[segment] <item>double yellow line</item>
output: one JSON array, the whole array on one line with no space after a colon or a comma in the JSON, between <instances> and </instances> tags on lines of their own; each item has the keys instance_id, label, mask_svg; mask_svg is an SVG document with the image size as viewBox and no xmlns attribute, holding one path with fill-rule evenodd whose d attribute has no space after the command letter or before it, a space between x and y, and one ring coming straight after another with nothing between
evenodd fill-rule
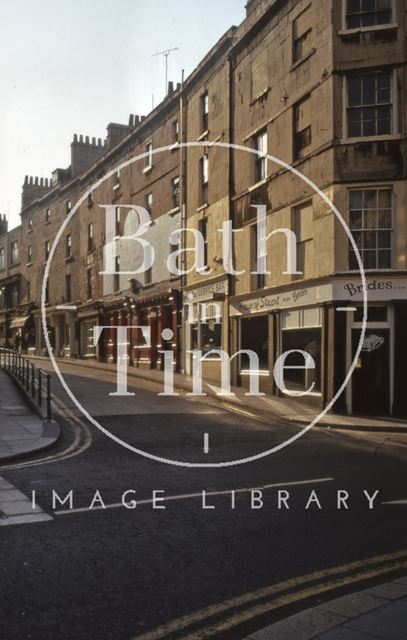
<instances>
[{"instance_id":1,"label":"double yellow line","mask_svg":"<svg viewBox=\"0 0 407 640\"><path fill-rule=\"evenodd\" d=\"M150 640L173 639L175 634L181 640L202 640L219 636L243 623L302 600L344 587L352 585L398 571L407 570L407 549L393 553L382 555L326 569L271 585L208 607L166 623L149 632L135 636L134 640ZM188 631L191 627L200 625L200 630Z\"/></svg>"}]
</instances>

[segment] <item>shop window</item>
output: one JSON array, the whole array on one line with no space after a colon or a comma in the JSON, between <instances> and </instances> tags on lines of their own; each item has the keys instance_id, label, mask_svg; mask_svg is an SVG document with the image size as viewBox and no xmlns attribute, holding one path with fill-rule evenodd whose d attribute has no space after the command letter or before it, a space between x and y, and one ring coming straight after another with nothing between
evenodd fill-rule
<instances>
[{"instance_id":1,"label":"shop window","mask_svg":"<svg viewBox=\"0 0 407 640\"><path fill-rule=\"evenodd\" d=\"M298 353L292 353L285 358L284 379L285 385L288 391L306 392L313 384L312 393L319 393L321 389L321 328L299 328L291 330L284 330L282 333L282 352L285 353L289 351L304 351L312 357L315 363L315 369L308 368L304 368L304 356Z\"/></svg>"},{"instance_id":2,"label":"shop window","mask_svg":"<svg viewBox=\"0 0 407 640\"><path fill-rule=\"evenodd\" d=\"M250 350L256 353L259 359L259 367L260 371L269 371L269 363L268 359L269 355L268 336L268 316L260 316L258 317L241 319L241 350ZM249 363L247 356L242 355L241 367L241 371L245 371Z\"/></svg>"},{"instance_id":3,"label":"shop window","mask_svg":"<svg viewBox=\"0 0 407 640\"><path fill-rule=\"evenodd\" d=\"M207 131L209 122L208 120L209 112L209 97L207 92L205 92L201 97L201 132L203 133Z\"/></svg>"},{"instance_id":4,"label":"shop window","mask_svg":"<svg viewBox=\"0 0 407 640\"><path fill-rule=\"evenodd\" d=\"M20 293L19 286L18 284L13 284L10 289L10 293L9 297L10 301L10 308L15 309L19 304Z\"/></svg>"},{"instance_id":5,"label":"shop window","mask_svg":"<svg viewBox=\"0 0 407 640\"><path fill-rule=\"evenodd\" d=\"M0 247L0 270L4 270L6 268L5 249L4 247Z\"/></svg>"},{"instance_id":6,"label":"shop window","mask_svg":"<svg viewBox=\"0 0 407 640\"><path fill-rule=\"evenodd\" d=\"M172 207L174 208L178 208L180 204L180 180L178 175L171 180L171 187Z\"/></svg>"},{"instance_id":7,"label":"shop window","mask_svg":"<svg viewBox=\"0 0 407 640\"><path fill-rule=\"evenodd\" d=\"M253 101L265 94L269 88L268 78L269 74L268 53L267 49L262 50L251 63L251 97Z\"/></svg>"},{"instance_id":8,"label":"shop window","mask_svg":"<svg viewBox=\"0 0 407 640\"><path fill-rule=\"evenodd\" d=\"M312 17L310 8L308 8L299 15L293 22L293 63L298 62L307 56L312 50L311 42L312 30L312 22L311 24Z\"/></svg>"},{"instance_id":9,"label":"shop window","mask_svg":"<svg viewBox=\"0 0 407 640\"><path fill-rule=\"evenodd\" d=\"M388 323L388 308L384 306L374 306L368 305L368 315L367 322L372 323ZM363 319L364 311L363 307L358 307L354 314L354 323L363 323Z\"/></svg>"},{"instance_id":10,"label":"shop window","mask_svg":"<svg viewBox=\"0 0 407 640\"><path fill-rule=\"evenodd\" d=\"M10 265L13 266L17 264L19 259L19 254L18 241L12 241L10 245Z\"/></svg>"},{"instance_id":11,"label":"shop window","mask_svg":"<svg viewBox=\"0 0 407 640\"><path fill-rule=\"evenodd\" d=\"M365 269L392 269L392 245L393 225L392 218L393 198L391 188L385 189L358 189L349 191L349 226L358 249ZM349 270L359 270L355 252L350 244L349 251Z\"/></svg>"},{"instance_id":12,"label":"shop window","mask_svg":"<svg viewBox=\"0 0 407 640\"><path fill-rule=\"evenodd\" d=\"M209 170L209 165L208 156L206 153L200 160L200 204L206 204L208 201L208 192Z\"/></svg>"},{"instance_id":13,"label":"shop window","mask_svg":"<svg viewBox=\"0 0 407 640\"><path fill-rule=\"evenodd\" d=\"M260 152L255 155L255 183L259 182L265 179L267 175L267 131L263 131L256 135L254 141L254 145L257 152Z\"/></svg>"},{"instance_id":14,"label":"shop window","mask_svg":"<svg viewBox=\"0 0 407 640\"><path fill-rule=\"evenodd\" d=\"M294 106L294 156L296 160L302 158L309 152L312 141L311 110L311 98L309 95Z\"/></svg>"},{"instance_id":15,"label":"shop window","mask_svg":"<svg viewBox=\"0 0 407 640\"><path fill-rule=\"evenodd\" d=\"M348 137L361 137L387 135L392 133L393 108L392 99L392 72L380 72L378 73L365 73L349 76L347 80L347 130Z\"/></svg>"},{"instance_id":16,"label":"shop window","mask_svg":"<svg viewBox=\"0 0 407 640\"><path fill-rule=\"evenodd\" d=\"M205 218L198 222L198 230L200 233L202 237L204 245L204 254L203 258L205 268L208 264L208 220L209 219Z\"/></svg>"},{"instance_id":17,"label":"shop window","mask_svg":"<svg viewBox=\"0 0 407 640\"><path fill-rule=\"evenodd\" d=\"M346 25L348 29L360 28L387 24L392 22L392 0L344 0L346 3Z\"/></svg>"},{"instance_id":18,"label":"shop window","mask_svg":"<svg viewBox=\"0 0 407 640\"><path fill-rule=\"evenodd\" d=\"M212 350L220 350L222 347L222 324L213 320L209 320L205 323L201 323L199 326L200 336L200 348L203 354L205 354Z\"/></svg>"},{"instance_id":19,"label":"shop window","mask_svg":"<svg viewBox=\"0 0 407 640\"><path fill-rule=\"evenodd\" d=\"M90 321L88 322L83 322L81 325L81 352L84 357L94 357L96 354L96 348L93 337L94 335L94 329L97 325L97 321Z\"/></svg>"}]
</instances>

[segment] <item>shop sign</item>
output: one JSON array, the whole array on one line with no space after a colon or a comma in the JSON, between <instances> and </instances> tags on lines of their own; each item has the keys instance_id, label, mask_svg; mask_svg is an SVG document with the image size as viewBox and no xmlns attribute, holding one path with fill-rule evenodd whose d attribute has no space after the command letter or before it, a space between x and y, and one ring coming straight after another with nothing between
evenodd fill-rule
<instances>
[{"instance_id":1,"label":"shop sign","mask_svg":"<svg viewBox=\"0 0 407 640\"><path fill-rule=\"evenodd\" d=\"M207 300L211 299L213 295L220 294L228 295L228 281L229 280L226 279L213 283L201 286L197 288L184 293L184 303L197 302L201 300Z\"/></svg>"},{"instance_id":2,"label":"shop sign","mask_svg":"<svg viewBox=\"0 0 407 640\"><path fill-rule=\"evenodd\" d=\"M398 299L407 299L407 278L398 278L400 279L380 277L378 278L367 278L367 284L368 302L373 301L382 301ZM337 300L342 300L363 301L363 286L360 279L348 280L336 281L334 285L334 298Z\"/></svg>"},{"instance_id":3,"label":"shop sign","mask_svg":"<svg viewBox=\"0 0 407 640\"><path fill-rule=\"evenodd\" d=\"M263 311L268 312L272 310L315 305L332 299L332 285L322 285L315 287L308 287L290 291L286 291L273 295L265 295L255 298L232 303L230 314L234 315L258 313Z\"/></svg>"}]
</instances>

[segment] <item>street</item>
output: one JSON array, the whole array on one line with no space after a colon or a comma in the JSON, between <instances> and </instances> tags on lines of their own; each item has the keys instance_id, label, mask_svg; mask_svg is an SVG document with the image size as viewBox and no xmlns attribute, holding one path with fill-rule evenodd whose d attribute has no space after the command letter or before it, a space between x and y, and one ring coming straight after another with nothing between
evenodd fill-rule
<instances>
[{"instance_id":1,"label":"street","mask_svg":"<svg viewBox=\"0 0 407 640\"><path fill-rule=\"evenodd\" d=\"M382 570L397 572L406 555L407 504L384 504L407 499L405 473L407 437L403 434L359 433L317 427L283 450L254 462L222 468L193 468L160 463L125 449L82 419L53 374L56 409L63 434L58 444L47 452L1 466L0 478L32 500L34 490L37 504L51 519L1 527L2 577L0 637L9 640L30 638L36 640L163 638L244 638L249 632L302 607L302 601L321 601L329 585L350 592L354 583L380 576ZM107 395L115 389L115 379L110 372L101 373L70 365L62 369L73 392L102 425L124 441L157 456L190 462L214 462L243 458L263 451L299 432L296 426L279 425L225 410L220 403L184 396L159 399L155 385L140 380L128 389L137 395L120 399ZM64 500L71 490L72 504ZM204 452L205 432L209 451Z\"/></svg>"}]
</instances>

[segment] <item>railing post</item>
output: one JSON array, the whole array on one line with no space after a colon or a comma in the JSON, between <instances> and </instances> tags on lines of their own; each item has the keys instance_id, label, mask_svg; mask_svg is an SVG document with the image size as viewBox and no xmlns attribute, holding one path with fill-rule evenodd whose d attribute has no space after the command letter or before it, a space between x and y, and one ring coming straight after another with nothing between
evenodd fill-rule
<instances>
[{"instance_id":1,"label":"railing post","mask_svg":"<svg viewBox=\"0 0 407 640\"><path fill-rule=\"evenodd\" d=\"M46 375L46 417L47 421L51 421L51 376L48 372Z\"/></svg>"},{"instance_id":2,"label":"railing post","mask_svg":"<svg viewBox=\"0 0 407 640\"><path fill-rule=\"evenodd\" d=\"M38 390L37 398L39 407L41 408L42 404L42 372L39 368L38 370Z\"/></svg>"},{"instance_id":3,"label":"railing post","mask_svg":"<svg viewBox=\"0 0 407 640\"><path fill-rule=\"evenodd\" d=\"M31 395L33 399L35 395L35 368L33 363L31 363Z\"/></svg>"}]
</instances>

